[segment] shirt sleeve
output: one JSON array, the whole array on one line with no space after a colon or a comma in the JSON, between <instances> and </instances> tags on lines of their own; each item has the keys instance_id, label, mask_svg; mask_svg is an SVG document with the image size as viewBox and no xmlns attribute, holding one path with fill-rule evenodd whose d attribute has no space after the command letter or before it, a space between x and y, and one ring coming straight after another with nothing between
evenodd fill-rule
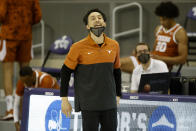
<instances>
[{"instance_id":1,"label":"shirt sleeve","mask_svg":"<svg viewBox=\"0 0 196 131\"><path fill-rule=\"evenodd\" d=\"M118 43L116 44L117 46L117 52L114 64L114 68L116 69L120 68L120 48Z\"/></svg>"},{"instance_id":2,"label":"shirt sleeve","mask_svg":"<svg viewBox=\"0 0 196 131\"><path fill-rule=\"evenodd\" d=\"M25 89L24 83L20 80L18 80L16 88L16 94L19 96L23 96L24 92L24 87Z\"/></svg>"},{"instance_id":3,"label":"shirt sleeve","mask_svg":"<svg viewBox=\"0 0 196 131\"><path fill-rule=\"evenodd\" d=\"M160 67L162 68L161 71L164 72L169 72L168 68L165 62L162 62L162 63Z\"/></svg>"},{"instance_id":4,"label":"shirt sleeve","mask_svg":"<svg viewBox=\"0 0 196 131\"><path fill-rule=\"evenodd\" d=\"M7 10L7 2L6 1L8 0L0 0L0 24L3 22L6 16Z\"/></svg>"},{"instance_id":5,"label":"shirt sleeve","mask_svg":"<svg viewBox=\"0 0 196 131\"><path fill-rule=\"evenodd\" d=\"M114 69L114 75L116 87L116 94L117 96L121 96L122 95L121 90L122 89L121 82L122 81L121 78L121 72L120 68L118 69Z\"/></svg>"},{"instance_id":6,"label":"shirt sleeve","mask_svg":"<svg viewBox=\"0 0 196 131\"><path fill-rule=\"evenodd\" d=\"M76 70L75 69L78 63L79 55L79 50L75 44L74 43L71 47L69 52L65 59L64 64L69 68L72 70Z\"/></svg>"},{"instance_id":7,"label":"shirt sleeve","mask_svg":"<svg viewBox=\"0 0 196 131\"><path fill-rule=\"evenodd\" d=\"M138 91L139 86L139 82L137 78L138 76L136 75L140 75L136 73L135 68L132 74L131 83L131 90L136 91Z\"/></svg>"},{"instance_id":8,"label":"shirt sleeve","mask_svg":"<svg viewBox=\"0 0 196 131\"><path fill-rule=\"evenodd\" d=\"M60 91L60 95L61 97L65 97L68 96L68 90L71 73L74 71L70 69L66 66L64 64L61 69L61 82Z\"/></svg>"}]
</instances>

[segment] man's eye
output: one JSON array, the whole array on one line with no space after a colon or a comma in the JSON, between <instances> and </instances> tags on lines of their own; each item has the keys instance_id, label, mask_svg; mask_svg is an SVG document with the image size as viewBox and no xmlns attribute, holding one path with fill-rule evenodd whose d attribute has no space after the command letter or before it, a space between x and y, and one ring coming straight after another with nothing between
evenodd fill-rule
<instances>
[{"instance_id":1,"label":"man's eye","mask_svg":"<svg viewBox=\"0 0 196 131\"><path fill-rule=\"evenodd\" d=\"M93 18L90 20L95 20L95 18Z\"/></svg>"}]
</instances>

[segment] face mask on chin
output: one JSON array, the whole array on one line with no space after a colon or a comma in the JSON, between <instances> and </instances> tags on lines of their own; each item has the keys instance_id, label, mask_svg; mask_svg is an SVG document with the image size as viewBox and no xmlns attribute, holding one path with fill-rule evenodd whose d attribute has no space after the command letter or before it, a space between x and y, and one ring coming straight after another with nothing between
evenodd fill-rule
<instances>
[{"instance_id":1,"label":"face mask on chin","mask_svg":"<svg viewBox=\"0 0 196 131\"><path fill-rule=\"evenodd\" d=\"M102 27L94 28L95 27L90 27L90 30L95 36L100 37L100 35L104 32L105 28L103 25Z\"/></svg>"},{"instance_id":2,"label":"face mask on chin","mask_svg":"<svg viewBox=\"0 0 196 131\"><path fill-rule=\"evenodd\" d=\"M150 57L150 54L148 54L142 53L142 54L138 56L138 60L143 64L145 64L149 61Z\"/></svg>"}]
</instances>

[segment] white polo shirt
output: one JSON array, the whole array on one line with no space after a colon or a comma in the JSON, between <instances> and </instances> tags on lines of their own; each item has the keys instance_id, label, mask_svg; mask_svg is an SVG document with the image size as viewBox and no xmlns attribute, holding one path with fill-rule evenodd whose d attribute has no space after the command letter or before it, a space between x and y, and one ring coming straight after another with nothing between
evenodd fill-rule
<instances>
[{"instance_id":1,"label":"white polo shirt","mask_svg":"<svg viewBox=\"0 0 196 131\"><path fill-rule=\"evenodd\" d=\"M139 65L133 70L131 82L131 90L134 91L138 91L140 81L141 75L142 74L158 73L164 72L168 72L168 69L166 64L162 61L154 59L151 58L150 61L150 66L146 69L148 70L143 70L143 68L141 64Z\"/></svg>"},{"instance_id":2,"label":"white polo shirt","mask_svg":"<svg viewBox=\"0 0 196 131\"><path fill-rule=\"evenodd\" d=\"M131 59L134 66L135 69L139 64L135 56L130 56L130 60Z\"/></svg>"}]
</instances>

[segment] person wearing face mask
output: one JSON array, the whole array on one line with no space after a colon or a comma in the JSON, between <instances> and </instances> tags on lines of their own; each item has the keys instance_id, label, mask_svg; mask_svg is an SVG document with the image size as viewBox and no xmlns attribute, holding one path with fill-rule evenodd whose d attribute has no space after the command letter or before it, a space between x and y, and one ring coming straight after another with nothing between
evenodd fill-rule
<instances>
[{"instance_id":1,"label":"person wearing face mask","mask_svg":"<svg viewBox=\"0 0 196 131\"><path fill-rule=\"evenodd\" d=\"M25 66L21 68L19 74L20 74L20 78L17 83L15 95L14 106L14 121L16 129L16 131L20 131L20 125L19 121L20 121L19 116L21 109L19 108L23 107L21 105L22 97L24 94L24 89L28 87L35 88L47 88L58 89L60 88L56 80L50 75L46 73L34 70L32 70L32 68L28 66Z\"/></svg>"},{"instance_id":2,"label":"person wearing face mask","mask_svg":"<svg viewBox=\"0 0 196 131\"><path fill-rule=\"evenodd\" d=\"M133 70L131 82L131 87L130 92L133 93L137 93L138 91L140 80L142 74L159 73L164 72L168 72L168 69L166 64L162 61L151 58L150 51L150 50L149 46L145 43L138 43L136 46L135 50L137 59L140 63L140 65L139 65Z\"/></svg>"},{"instance_id":3,"label":"person wearing face mask","mask_svg":"<svg viewBox=\"0 0 196 131\"><path fill-rule=\"evenodd\" d=\"M68 85L71 73L74 72L74 88L75 96L74 94L75 102L75 112L81 111L82 117L82 123L83 131L99 131L99 124L102 131L117 131L117 105L119 102L121 94L121 75L119 53L120 50L118 42L109 38L103 33L106 26L106 16L101 10L97 9L91 9L84 15L83 20L86 28L89 32L88 36L78 42L74 43L65 59L64 63L61 70L61 80L60 95L62 98L62 103L61 108L63 113L69 118L71 114L72 108L68 100Z\"/></svg>"}]
</instances>

